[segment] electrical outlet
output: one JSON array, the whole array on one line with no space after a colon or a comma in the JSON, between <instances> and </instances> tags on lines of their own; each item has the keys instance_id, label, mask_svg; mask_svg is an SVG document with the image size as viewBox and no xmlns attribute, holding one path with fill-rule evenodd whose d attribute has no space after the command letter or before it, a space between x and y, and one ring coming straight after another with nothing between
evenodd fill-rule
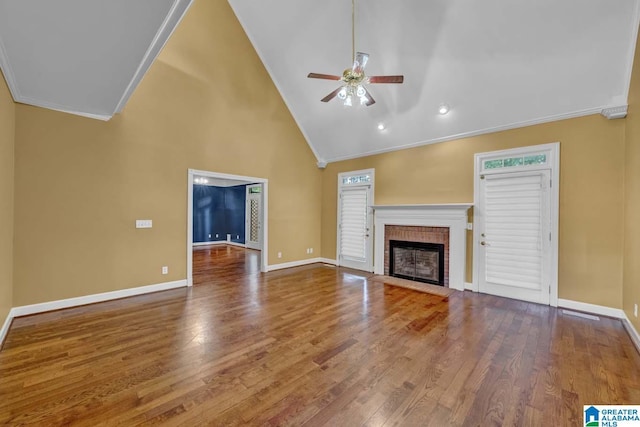
<instances>
[{"instance_id":1,"label":"electrical outlet","mask_svg":"<svg viewBox=\"0 0 640 427\"><path fill-rule=\"evenodd\" d=\"M638 303L634 304L634 316L637 317L638 317L638 304L636 304Z\"/></svg>"},{"instance_id":2,"label":"electrical outlet","mask_svg":"<svg viewBox=\"0 0 640 427\"><path fill-rule=\"evenodd\" d=\"M278 252L277 255L278 258L282 258L282 252Z\"/></svg>"},{"instance_id":3,"label":"electrical outlet","mask_svg":"<svg viewBox=\"0 0 640 427\"><path fill-rule=\"evenodd\" d=\"M239 239L239 235L237 235L236 239Z\"/></svg>"},{"instance_id":4,"label":"electrical outlet","mask_svg":"<svg viewBox=\"0 0 640 427\"><path fill-rule=\"evenodd\" d=\"M313 248L309 248L309 253L312 254L313 254Z\"/></svg>"},{"instance_id":5,"label":"electrical outlet","mask_svg":"<svg viewBox=\"0 0 640 427\"><path fill-rule=\"evenodd\" d=\"M473 223L467 223L467 227L466 225L467 230L473 230Z\"/></svg>"},{"instance_id":6,"label":"electrical outlet","mask_svg":"<svg viewBox=\"0 0 640 427\"><path fill-rule=\"evenodd\" d=\"M211 238L213 236L210 234L209 233L208 238ZM217 236L216 235L216 237L217 237Z\"/></svg>"},{"instance_id":7,"label":"electrical outlet","mask_svg":"<svg viewBox=\"0 0 640 427\"><path fill-rule=\"evenodd\" d=\"M218 238L219 238L219 234L216 234L215 237Z\"/></svg>"},{"instance_id":8,"label":"electrical outlet","mask_svg":"<svg viewBox=\"0 0 640 427\"><path fill-rule=\"evenodd\" d=\"M152 228L152 220L136 220L136 228Z\"/></svg>"},{"instance_id":9,"label":"electrical outlet","mask_svg":"<svg viewBox=\"0 0 640 427\"><path fill-rule=\"evenodd\" d=\"M168 274L168 266L163 266L162 269L162 274L164 275Z\"/></svg>"}]
</instances>

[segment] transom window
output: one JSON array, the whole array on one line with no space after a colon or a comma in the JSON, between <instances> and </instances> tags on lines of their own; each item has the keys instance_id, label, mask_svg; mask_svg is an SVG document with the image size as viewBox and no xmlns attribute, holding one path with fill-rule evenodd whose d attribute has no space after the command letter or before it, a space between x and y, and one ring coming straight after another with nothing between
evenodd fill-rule
<instances>
[{"instance_id":1,"label":"transom window","mask_svg":"<svg viewBox=\"0 0 640 427\"><path fill-rule=\"evenodd\" d=\"M521 156L508 157L486 160L483 163L483 168L486 170L517 167L537 165L543 165L547 163L547 153L536 153L534 154L529 154Z\"/></svg>"},{"instance_id":2,"label":"transom window","mask_svg":"<svg viewBox=\"0 0 640 427\"><path fill-rule=\"evenodd\" d=\"M372 182L371 181L371 174L367 173L365 174L346 176L342 177L342 185L364 184Z\"/></svg>"}]
</instances>

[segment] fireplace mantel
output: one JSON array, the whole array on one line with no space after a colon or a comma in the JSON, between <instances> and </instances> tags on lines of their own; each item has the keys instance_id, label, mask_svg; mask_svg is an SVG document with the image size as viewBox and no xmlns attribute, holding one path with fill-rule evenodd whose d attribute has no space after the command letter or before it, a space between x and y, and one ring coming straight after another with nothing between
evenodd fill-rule
<instances>
[{"instance_id":1,"label":"fireplace mantel","mask_svg":"<svg viewBox=\"0 0 640 427\"><path fill-rule=\"evenodd\" d=\"M411 211L418 211L439 212L446 211L459 212L466 215L467 210L473 206L473 204L465 203L452 203L450 204L414 204L392 205L373 205L372 208L376 211L383 211L400 210L404 212Z\"/></svg>"},{"instance_id":2,"label":"fireplace mantel","mask_svg":"<svg viewBox=\"0 0 640 427\"><path fill-rule=\"evenodd\" d=\"M384 274L384 231L386 225L395 225L441 227L449 227L449 287L458 290L464 290L466 258L466 237L467 211L474 205L465 203L458 203L454 204L431 204L409 205L373 205L374 215L374 273L379 274Z\"/></svg>"}]
</instances>

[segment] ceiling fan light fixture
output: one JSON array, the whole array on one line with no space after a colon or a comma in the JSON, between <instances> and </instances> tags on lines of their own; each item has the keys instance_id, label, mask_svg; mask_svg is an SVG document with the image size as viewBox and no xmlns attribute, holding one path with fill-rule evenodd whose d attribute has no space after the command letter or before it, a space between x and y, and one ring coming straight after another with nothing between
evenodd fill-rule
<instances>
[{"instance_id":1,"label":"ceiling fan light fixture","mask_svg":"<svg viewBox=\"0 0 640 427\"><path fill-rule=\"evenodd\" d=\"M353 102L352 98L358 97L360 100L360 105L369 106L377 103L365 87L364 84L375 83L403 83L404 77L401 75L373 76L369 77L365 75L365 69L369 57L368 53L356 52L355 47L355 0L352 0L352 47L352 59L353 63L352 67L344 70L342 76L328 74L314 73L309 73L306 77L311 78L340 81L345 85L336 89L325 97L321 99L321 102L328 102L337 96L341 100L345 106L352 106Z\"/></svg>"},{"instance_id":2,"label":"ceiling fan light fixture","mask_svg":"<svg viewBox=\"0 0 640 427\"><path fill-rule=\"evenodd\" d=\"M378 130L382 131L383 130L386 128L385 124L381 122L377 126Z\"/></svg>"},{"instance_id":3,"label":"ceiling fan light fixture","mask_svg":"<svg viewBox=\"0 0 640 427\"><path fill-rule=\"evenodd\" d=\"M441 115L446 115L450 110L450 109L449 105L445 104L441 104L438 108L438 113Z\"/></svg>"}]
</instances>

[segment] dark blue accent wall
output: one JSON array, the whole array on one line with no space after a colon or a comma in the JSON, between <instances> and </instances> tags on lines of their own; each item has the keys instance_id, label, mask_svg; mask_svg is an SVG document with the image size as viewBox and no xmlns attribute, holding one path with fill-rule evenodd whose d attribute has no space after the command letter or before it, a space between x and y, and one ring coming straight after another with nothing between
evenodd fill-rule
<instances>
[{"instance_id":1,"label":"dark blue accent wall","mask_svg":"<svg viewBox=\"0 0 640 427\"><path fill-rule=\"evenodd\" d=\"M227 234L231 234L231 241L245 244L246 185L230 187L218 187L202 185L194 185L193 192L193 239L194 243L213 241L223 241L227 239Z\"/></svg>"}]
</instances>

